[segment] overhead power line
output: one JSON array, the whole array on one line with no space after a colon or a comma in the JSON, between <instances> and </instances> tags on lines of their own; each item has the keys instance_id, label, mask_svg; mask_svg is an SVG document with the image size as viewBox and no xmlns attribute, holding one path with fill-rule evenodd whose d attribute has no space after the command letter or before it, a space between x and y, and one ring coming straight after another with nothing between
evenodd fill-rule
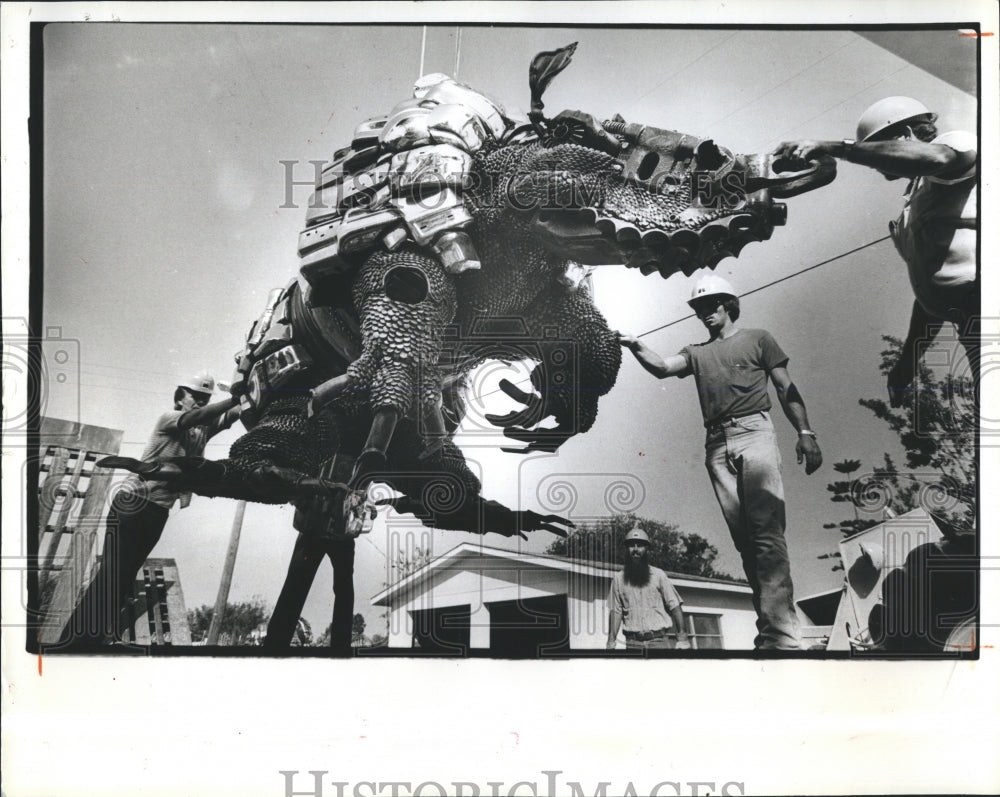
<instances>
[{"instance_id":1,"label":"overhead power line","mask_svg":"<svg viewBox=\"0 0 1000 797\"><path fill-rule=\"evenodd\" d=\"M838 260L858 252L889 239L887 235L850 250L782 277L764 285L758 287L739 295L739 299L751 295ZM695 316L691 313L642 333L636 337L642 337L664 329Z\"/></svg>"}]
</instances>

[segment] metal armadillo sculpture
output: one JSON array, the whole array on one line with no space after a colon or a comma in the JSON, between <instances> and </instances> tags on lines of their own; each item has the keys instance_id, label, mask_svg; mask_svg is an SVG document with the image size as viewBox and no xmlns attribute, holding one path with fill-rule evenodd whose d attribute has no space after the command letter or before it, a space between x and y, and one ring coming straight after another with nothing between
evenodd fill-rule
<instances>
[{"instance_id":1,"label":"metal armadillo sculpture","mask_svg":"<svg viewBox=\"0 0 1000 797\"><path fill-rule=\"evenodd\" d=\"M154 478L174 478L200 493L274 502L297 501L297 528L335 536L361 530L372 509L359 497L370 482L387 482L404 495L392 503L437 528L508 534L540 529L563 532L564 519L516 510L482 499L479 482L451 437L465 413L464 395L470 370L488 359L534 360L531 393L503 382L505 392L523 404L523 411L489 419L522 445L512 451L552 451L595 423L600 398L613 387L621 363L620 348L594 301L588 273L596 265L633 267L665 277L715 265L785 223L786 207L774 201L825 185L836 176L832 158L808 164L772 164L766 155L736 155L713 142L616 118L602 123L585 113L570 110L546 119L541 98L547 85L569 62L576 45L536 56L529 77L533 105L527 117L518 118L487 97L443 75L428 75L388 115L359 124L350 146L336 152L319 179L299 242L300 278L273 294L240 355L233 389L241 394L246 433L222 462L182 461ZM539 423L554 417L555 427L541 428Z\"/></svg>"}]
</instances>

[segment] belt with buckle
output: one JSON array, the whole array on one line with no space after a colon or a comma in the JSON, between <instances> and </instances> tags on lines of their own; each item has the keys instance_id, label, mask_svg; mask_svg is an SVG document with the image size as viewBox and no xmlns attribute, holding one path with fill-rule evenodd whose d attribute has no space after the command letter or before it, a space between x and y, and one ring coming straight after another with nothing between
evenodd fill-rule
<instances>
[{"instance_id":1,"label":"belt with buckle","mask_svg":"<svg viewBox=\"0 0 1000 797\"><path fill-rule=\"evenodd\" d=\"M755 411L741 415L729 416L706 426L706 430L710 432L716 430L720 430L726 427L735 425L738 420L754 417L755 416L768 417L767 411Z\"/></svg>"},{"instance_id":2,"label":"belt with buckle","mask_svg":"<svg viewBox=\"0 0 1000 797\"><path fill-rule=\"evenodd\" d=\"M668 629L660 629L655 631L645 632L625 632L626 639L630 641L647 641L668 636Z\"/></svg>"}]
</instances>

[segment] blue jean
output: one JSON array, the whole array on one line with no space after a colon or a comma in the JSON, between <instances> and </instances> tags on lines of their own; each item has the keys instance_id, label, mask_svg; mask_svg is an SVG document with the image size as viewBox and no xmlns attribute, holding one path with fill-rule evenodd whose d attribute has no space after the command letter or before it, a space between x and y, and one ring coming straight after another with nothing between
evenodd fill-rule
<instances>
[{"instance_id":1,"label":"blue jean","mask_svg":"<svg viewBox=\"0 0 1000 797\"><path fill-rule=\"evenodd\" d=\"M758 617L755 649L800 649L799 624L793 601L793 589L785 533L785 505L780 470L781 460L771 420L765 411L745 417L732 419L708 429L706 439L706 465L719 503L736 547L741 555L745 574L752 589L754 607Z\"/></svg>"}]
</instances>

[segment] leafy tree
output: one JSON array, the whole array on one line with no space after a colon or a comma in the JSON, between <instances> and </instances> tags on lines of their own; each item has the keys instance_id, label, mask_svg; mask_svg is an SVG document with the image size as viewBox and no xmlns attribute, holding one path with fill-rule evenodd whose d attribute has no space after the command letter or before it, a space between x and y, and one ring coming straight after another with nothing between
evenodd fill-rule
<instances>
[{"instance_id":1,"label":"leafy tree","mask_svg":"<svg viewBox=\"0 0 1000 797\"><path fill-rule=\"evenodd\" d=\"M311 646L314 642L311 625L304 617L300 617L297 622L295 630L292 637L291 646Z\"/></svg>"},{"instance_id":2,"label":"leafy tree","mask_svg":"<svg viewBox=\"0 0 1000 797\"><path fill-rule=\"evenodd\" d=\"M400 550L397 554L395 559L391 564L394 574L394 580L399 581L422 567L430 562L433 557L431 549L417 546L413 549L412 554L407 554Z\"/></svg>"},{"instance_id":3,"label":"leafy tree","mask_svg":"<svg viewBox=\"0 0 1000 797\"><path fill-rule=\"evenodd\" d=\"M967 534L974 531L976 508L976 406L973 381L967 376L949 373L938 379L931 368L922 361L918 364L913 389L907 393L900 407L894 409L883 399L860 399L860 403L897 434L905 451L905 469L901 470L888 452L883 455L883 464L858 478L851 478L861 467L861 460L845 460L834 465L834 469L848 478L828 484L832 502L851 502L854 512L854 517L825 524L824 528L837 529L846 537L882 522L886 513L899 514L920 507L932 515L947 533ZM901 354L902 341L890 336L883 336L889 347L881 353L881 371L886 377ZM839 559L839 553L828 553L818 557ZM839 562L833 569L843 569Z\"/></svg>"},{"instance_id":4,"label":"leafy tree","mask_svg":"<svg viewBox=\"0 0 1000 797\"><path fill-rule=\"evenodd\" d=\"M364 616L360 613L356 613L353 618L352 625L352 645L360 645L364 643L365 639L364 634L366 622Z\"/></svg>"},{"instance_id":5,"label":"leafy tree","mask_svg":"<svg viewBox=\"0 0 1000 797\"><path fill-rule=\"evenodd\" d=\"M433 558L433 552L431 547L415 546L409 553L402 550L397 551L395 558L389 560L391 584L400 581L429 563ZM370 642L372 646L385 644L388 638L386 633L378 633L371 637ZM352 633L352 644L358 644L355 639L364 640L364 621L362 617L362 631L358 633ZM381 613L379 625L387 629L389 620L389 613ZM383 587L390 587L390 579L383 581ZM356 614L355 623L360 616Z\"/></svg>"},{"instance_id":6,"label":"leafy tree","mask_svg":"<svg viewBox=\"0 0 1000 797\"><path fill-rule=\"evenodd\" d=\"M332 633L332 623L328 625L320 636L314 640L313 645L319 647L329 647L330 645Z\"/></svg>"},{"instance_id":7,"label":"leafy tree","mask_svg":"<svg viewBox=\"0 0 1000 797\"><path fill-rule=\"evenodd\" d=\"M360 613L355 613L352 619L352 624L351 645L355 647L365 645L367 640L364 634L366 623L364 616ZM332 621L326 628L323 633L314 644L320 647L330 646L332 631Z\"/></svg>"},{"instance_id":8,"label":"leafy tree","mask_svg":"<svg viewBox=\"0 0 1000 797\"><path fill-rule=\"evenodd\" d=\"M270 609L261 597L255 597L249 601L237 603L227 603L221 626L218 645L251 645L260 644L258 629L270 620ZM214 606L203 605L195 609L189 610L187 615L193 643L206 641L214 612Z\"/></svg>"},{"instance_id":9,"label":"leafy tree","mask_svg":"<svg viewBox=\"0 0 1000 797\"><path fill-rule=\"evenodd\" d=\"M737 580L713 567L719 550L698 534L681 532L676 525L659 522L628 513L619 514L581 526L566 538L558 539L548 546L545 553L611 564L621 564L624 559L623 539L626 533L638 523L650 536L650 564L671 572Z\"/></svg>"}]
</instances>

